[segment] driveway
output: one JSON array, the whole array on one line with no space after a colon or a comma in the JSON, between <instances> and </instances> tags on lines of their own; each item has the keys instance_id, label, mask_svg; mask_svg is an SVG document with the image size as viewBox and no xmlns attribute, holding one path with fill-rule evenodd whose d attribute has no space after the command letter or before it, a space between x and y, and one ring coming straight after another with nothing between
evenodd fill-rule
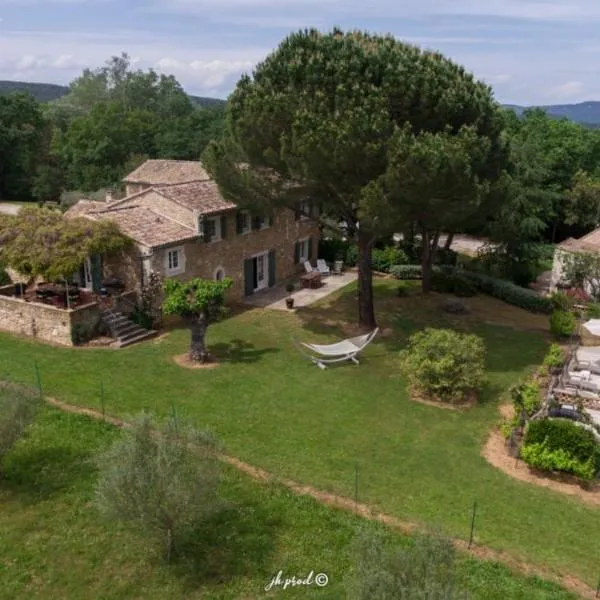
<instances>
[{"instance_id":1,"label":"driveway","mask_svg":"<svg viewBox=\"0 0 600 600\"><path fill-rule=\"evenodd\" d=\"M21 207L21 205L12 203L0 203L0 213L10 215L17 215Z\"/></svg>"}]
</instances>

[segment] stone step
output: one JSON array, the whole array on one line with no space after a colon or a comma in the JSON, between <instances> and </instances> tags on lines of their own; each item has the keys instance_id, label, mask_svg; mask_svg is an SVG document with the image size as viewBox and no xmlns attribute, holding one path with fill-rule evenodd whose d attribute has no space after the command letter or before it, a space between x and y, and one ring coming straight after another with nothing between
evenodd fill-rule
<instances>
[{"instance_id":1,"label":"stone step","mask_svg":"<svg viewBox=\"0 0 600 600\"><path fill-rule=\"evenodd\" d=\"M126 332L122 334L117 336L117 339L122 342L127 341L127 340L145 333L149 330L136 326L136 329L131 329Z\"/></svg>"},{"instance_id":2,"label":"stone step","mask_svg":"<svg viewBox=\"0 0 600 600\"><path fill-rule=\"evenodd\" d=\"M134 323L129 321L119 326L113 328L114 336L120 339L124 337L133 332L141 331L145 331L147 330Z\"/></svg>"},{"instance_id":3,"label":"stone step","mask_svg":"<svg viewBox=\"0 0 600 600\"><path fill-rule=\"evenodd\" d=\"M141 341L148 339L157 335L157 332L153 330L142 330L142 333L136 336L127 339L123 341L120 340L113 343L114 348L121 348L129 346Z\"/></svg>"}]
</instances>

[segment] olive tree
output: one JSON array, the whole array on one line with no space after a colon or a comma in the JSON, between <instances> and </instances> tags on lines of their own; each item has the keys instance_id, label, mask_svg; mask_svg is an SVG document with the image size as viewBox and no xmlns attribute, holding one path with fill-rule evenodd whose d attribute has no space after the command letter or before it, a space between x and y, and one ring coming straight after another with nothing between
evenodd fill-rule
<instances>
[{"instance_id":1,"label":"olive tree","mask_svg":"<svg viewBox=\"0 0 600 600\"><path fill-rule=\"evenodd\" d=\"M191 340L189 356L192 361L205 362L209 360L210 356L206 347L205 338L209 324L218 320L226 313L225 300L225 294L232 284L231 278L225 278L220 281L206 280L196 278L186 282L169 279L164 282L164 289L166 297L163 303L163 311L165 315L180 315L189 327L191 332Z\"/></svg>"},{"instance_id":2,"label":"olive tree","mask_svg":"<svg viewBox=\"0 0 600 600\"><path fill-rule=\"evenodd\" d=\"M146 414L134 421L131 430L125 431L124 436L98 456L99 476L95 491L95 503L100 512L108 518L120 521L132 527L134 531L147 535L164 548L167 561L180 551L195 529L211 514L221 506L217 492L220 474L219 464L216 456L217 444L208 434L189 428L181 428L173 419L159 428Z\"/></svg>"},{"instance_id":3,"label":"olive tree","mask_svg":"<svg viewBox=\"0 0 600 600\"><path fill-rule=\"evenodd\" d=\"M28 428L34 420L40 403L39 397L27 391L11 386L0 386L0 460L11 450L19 439L24 436Z\"/></svg>"},{"instance_id":4,"label":"olive tree","mask_svg":"<svg viewBox=\"0 0 600 600\"><path fill-rule=\"evenodd\" d=\"M425 185L425 180L417 188L431 197L422 198L423 211L415 209L415 194L406 199L399 187L383 179L399 167L398 145L408 140L398 132L408 130L419 140L421 135L442 133L451 138L465 127L482 141L463 150L476 152L476 157L453 173L446 171L445 182L455 174L461 183L451 187L470 205L466 216L470 216L475 177L483 178L496 173L495 161L488 160L500 146L498 108L488 87L474 80L464 69L440 55L401 42L391 35L381 36L356 31L344 32L337 28L328 34L310 29L292 34L249 75L243 76L228 101L224 138L209 145L202 158L206 167L217 182L223 195L243 207L269 211L280 206L304 212L330 226L338 224L343 234L358 244L358 315L361 326L375 326L371 258L375 239L393 233L406 213L421 224L421 216L431 210L434 199L438 213L435 229L442 225L449 193L438 200L439 187ZM435 170L412 168L412 179L429 180ZM457 226L460 212L452 205L448 225ZM428 221L420 227L428 232L434 229ZM397 209L406 202L411 209Z\"/></svg>"},{"instance_id":5,"label":"olive tree","mask_svg":"<svg viewBox=\"0 0 600 600\"><path fill-rule=\"evenodd\" d=\"M401 600L424 600L428 599L443 600L465 600L468 596L465 590L461 588L457 574L457 555L452 541L438 534L419 534L411 546L403 547L391 543L383 534L361 530L354 542L354 551L355 563L352 576L348 582L348 597L354 600L388 599Z\"/></svg>"}]
</instances>

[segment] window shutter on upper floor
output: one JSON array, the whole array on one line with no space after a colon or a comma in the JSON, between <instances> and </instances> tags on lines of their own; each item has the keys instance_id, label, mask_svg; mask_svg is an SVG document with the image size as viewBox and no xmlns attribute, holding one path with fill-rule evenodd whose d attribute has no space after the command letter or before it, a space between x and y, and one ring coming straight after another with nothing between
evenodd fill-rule
<instances>
[{"instance_id":1,"label":"window shutter on upper floor","mask_svg":"<svg viewBox=\"0 0 600 600\"><path fill-rule=\"evenodd\" d=\"M239 235L243 233L244 225L244 219L245 215L241 212L239 210L236 214L236 233Z\"/></svg>"},{"instance_id":2,"label":"window shutter on upper floor","mask_svg":"<svg viewBox=\"0 0 600 600\"><path fill-rule=\"evenodd\" d=\"M311 261L313 257L312 254L312 250L313 242L312 238L308 238L308 249L307 253L308 255L307 257L309 261Z\"/></svg>"}]
</instances>

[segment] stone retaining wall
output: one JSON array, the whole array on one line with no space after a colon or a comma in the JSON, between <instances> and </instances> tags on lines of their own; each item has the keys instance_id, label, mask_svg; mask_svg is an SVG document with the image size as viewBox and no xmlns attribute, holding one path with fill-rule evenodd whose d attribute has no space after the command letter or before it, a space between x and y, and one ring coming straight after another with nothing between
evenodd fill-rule
<instances>
[{"instance_id":1,"label":"stone retaining wall","mask_svg":"<svg viewBox=\"0 0 600 600\"><path fill-rule=\"evenodd\" d=\"M50 305L34 302L30 302L5 294L12 293L13 286L5 286L0 289L0 330L27 336L65 346L73 346L71 335L72 325L92 322L99 318L99 307L95 302L72 309L60 309Z\"/></svg>"}]
</instances>

